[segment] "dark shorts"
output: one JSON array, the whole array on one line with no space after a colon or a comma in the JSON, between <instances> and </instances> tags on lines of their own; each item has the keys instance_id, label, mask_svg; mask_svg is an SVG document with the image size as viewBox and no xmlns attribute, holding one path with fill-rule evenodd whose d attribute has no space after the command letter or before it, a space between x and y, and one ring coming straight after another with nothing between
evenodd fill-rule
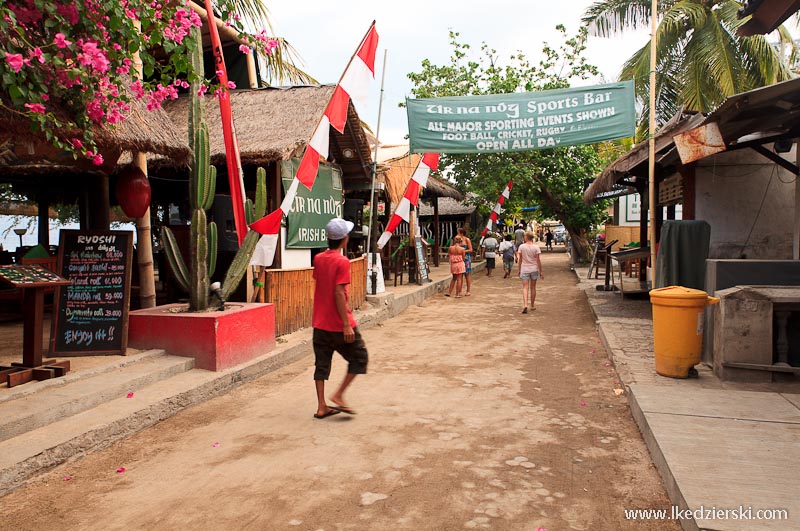
<instances>
[{"instance_id":1,"label":"dark shorts","mask_svg":"<svg viewBox=\"0 0 800 531\"><path fill-rule=\"evenodd\" d=\"M368 353L364 342L357 328L354 329L356 339L351 343L345 343L343 332L331 332L314 328L313 333L313 345L315 356L315 367L314 380L327 380L330 376L333 353L337 351L348 363L348 374L366 374L368 359Z\"/></svg>"},{"instance_id":2,"label":"dark shorts","mask_svg":"<svg viewBox=\"0 0 800 531\"><path fill-rule=\"evenodd\" d=\"M496 258L492 257L492 258L487 257L486 260L486 268L489 269L494 269L495 267L495 262Z\"/></svg>"}]
</instances>

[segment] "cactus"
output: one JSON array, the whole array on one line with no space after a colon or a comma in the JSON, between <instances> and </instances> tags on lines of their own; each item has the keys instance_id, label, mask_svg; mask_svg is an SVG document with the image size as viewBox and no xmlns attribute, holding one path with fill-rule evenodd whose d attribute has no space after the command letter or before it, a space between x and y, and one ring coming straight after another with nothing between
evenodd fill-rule
<instances>
[{"instance_id":1,"label":"cactus","mask_svg":"<svg viewBox=\"0 0 800 531\"><path fill-rule=\"evenodd\" d=\"M207 266L209 278L213 276L216 270L216 262L218 246L218 232L216 222L211 222L208 226L208 259Z\"/></svg>"},{"instance_id":2,"label":"cactus","mask_svg":"<svg viewBox=\"0 0 800 531\"><path fill-rule=\"evenodd\" d=\"M199 86L196 82L191 89L192 98L189 114L189 140L194 153L189 184L190 203L193 211L191 225L191 267L187 268L171 230L164 226L161 233L166 255L180 288L190 294L189 310L193 312L205 311L210 305L209 279L215 273L218 244L218 230L215 222L207 223L206 210L210 209L214 199L216 183L216 168L210 164L209 136L203 101L197 94ZM221 289L223 303L239 284L245 273L259 237L254 231L248 231L226 275ZM255 203L248 199L246 210L248 224L266 213L266 170L258 167L256 197ZM190 59L197 72L202 66L202 49L199 30L195 28L191 34L197 44Z\"/></svg>"}]
</instances>

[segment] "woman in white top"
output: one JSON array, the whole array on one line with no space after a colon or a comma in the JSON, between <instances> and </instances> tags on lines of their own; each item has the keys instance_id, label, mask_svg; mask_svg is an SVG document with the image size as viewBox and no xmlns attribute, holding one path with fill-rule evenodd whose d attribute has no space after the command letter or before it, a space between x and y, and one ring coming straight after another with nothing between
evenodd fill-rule
<instances>
[{"instance_id":1,"label":"woman in white top","mask_svg":"<svg viewBox=\"0 0 800 531\"><path fill-rule=\"evenodd\" d=\"M524 237L524 243L517 248L516 255L516 259L519 264L519 274L522 281L523 297L523 314L528 314L528 297L530 288L530 295L531 311L535 310L536 286L537 279L544 278L540 259L541 253L539 246L534 243L534 233L531 231L526 231Z\"/></svg>"}]
</instances>

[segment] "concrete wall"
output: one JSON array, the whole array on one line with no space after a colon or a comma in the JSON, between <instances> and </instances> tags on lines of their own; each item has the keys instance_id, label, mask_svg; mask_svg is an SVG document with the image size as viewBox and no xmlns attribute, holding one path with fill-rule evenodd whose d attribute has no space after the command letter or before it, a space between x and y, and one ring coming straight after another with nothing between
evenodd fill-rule
<instances>
[{"instance_id":1,"label":"concrete wall","mask_svg":"<svg viewBox=\"0 0 800 531\"><path fill-rule=\"evenodd\" d=\"M794 175L749 148L736 151L723 153L698 161L696 171L696 219L706 221L712 226L709 258L791 259L796 180ZM794 151L781 155L793 164L796 159ZM768 144L766 148L771 150L773 146Z\"/></svg>"}]
</instances>

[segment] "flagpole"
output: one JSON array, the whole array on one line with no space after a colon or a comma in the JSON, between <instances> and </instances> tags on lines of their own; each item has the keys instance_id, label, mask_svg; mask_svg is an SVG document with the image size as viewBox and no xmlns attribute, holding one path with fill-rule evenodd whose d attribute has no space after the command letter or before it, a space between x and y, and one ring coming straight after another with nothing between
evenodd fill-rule
<instances>
[{"instance_id":1,"label":"flagpole","mask_svg":"<svg viewBox=\"0 0 800 531\"><path fill-rule=\"evenodd\" d=\"M388 49L384 49L384 61L382 71L378 114L372 168L372 179L370 201L370 210L368 244L367 249L368 255L372 261L371 278L372 279L371 290L374 296L377 292L377 270L376 265L377 261L377 257L373 255L374 242L376 233L373 226L373 222L376 210L374 201L375 197L375 188L377 172L377 159L379 147L379 139L381 122L386 66Z\"/></svg>"},{"instance_id":2,"label":"flagpole","mask_svg":"<svg viewBox=\"0 0 800 531\"><path fill-rule=\"evenodd\" d=\"M657 33L658 0L652 0L651 11L650 69L649 82L650 93L649 127L649 209L651 276L652 281L651 287L655 288L656 262L656 201L655 150L656 106L655 102L656 94L656 55Z\"/></svg>"}]
</instances>

